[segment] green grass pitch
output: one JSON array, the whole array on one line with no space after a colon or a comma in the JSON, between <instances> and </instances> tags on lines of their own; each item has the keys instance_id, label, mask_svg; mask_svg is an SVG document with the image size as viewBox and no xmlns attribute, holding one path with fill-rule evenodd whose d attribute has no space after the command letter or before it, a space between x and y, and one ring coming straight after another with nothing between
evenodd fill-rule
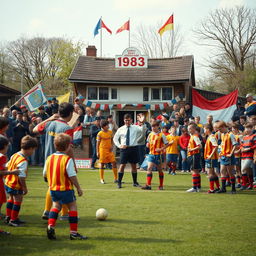
<instances>
[{"instance_id":1,"label":"green grass pitch","mask_svg":"<svg viewBox=\"0 0 256 256\"><path fill-rule=\"evenodd\" d=\"M202 193L186 193L185 190L191 187L191 174L179 174L175 176L165 175L165 191L157 191L158 181L158 174L153 175L153 191L143 191L132 186L131 173L125 172L123 188L119 191L113 183L113 176L110 170L105 172L106 185L99 184L99 176L97 171L89 171L83 170L79 171L79 179L85 195L77 199L80 219L79 224L79 232L90 237L85 241L69 241L69 227L67 221L57 221L56 233L57 241L49 241L46 237L46 222L41 219L47 186L42 177L42 168L30 168L27 182L29 193L25 196L20 215L21 219L27 221L26 226L17 228L6 226L1 222L0 226L13 234L8 237L0 237L0 255L7 256L18 255L73 256L98 255L102 256L141 255L149 256L153 255L184 256L233 255L237 256L250 255L256 255L256 191L243 191L235 195L227 194L206 194L208 187L208 181L206 175L202 175ZM95 219L95 213L98 208L108 209L109 215L107 221L99 221ZM144 185L146 178L146 173L141 171L138 175L138 181Z\"/></svg>"}]
</instances>

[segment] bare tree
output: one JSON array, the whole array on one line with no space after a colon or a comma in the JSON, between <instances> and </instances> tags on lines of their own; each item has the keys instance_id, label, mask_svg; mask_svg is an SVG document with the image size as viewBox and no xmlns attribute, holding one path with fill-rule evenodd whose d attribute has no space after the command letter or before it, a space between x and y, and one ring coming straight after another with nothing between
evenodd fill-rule
<instances>
[{"instance_id":1,"label":"bare tree","mask_svg":"<svg viewBox=\"0 0 256 256\"><path fill-rule=\"evenodd\" d=\"M256 38L256 10L247 8L243 6L239 6L229 9L218 9L210 13L206 19L202 21L198 29L194 30L201 44L211 47L212 53L210 57L209 66L216 78L222 79L227 86L227 92L237 88L244 94L245 92L243 83L244 71L249 66L255 68Z\"/></svg>"},{"instance_id":2,"label":"bare tree","mask_svg":"<svg viewBox=\"0 0 256 256\"><path fill-rule=\"evenodd\" d=\"M19 75L24 77L25 84L28 88L32 88L35 84L46 77L48 69L47 58L49 43L45 38L40 37L36 37L31 39L27 39L22 37L22 38L12 42L8 45L7 49L10 55L14 69Z\"/></svg>"},{"instance_id":3,"label":"bare tree","mask_svg":"<svg viewBox=\"0 0 256 256\"><path fill-rule=\"evenodd\" d=\"M21 77L23 77L25 87L28 89L33 87L37 83L42 80L47 81L47 87L48 91L57 91L62 90L69 86L68 78L77 58L81 53L82 44L79 42L75 45L70 39L60 38L53 38L35 37L30 39L22 37L15 41L11 42L7 45L7 50L12 62L13 71L17 73Z\"/></svg>"},{"instance_id":4,"label":"bare tree","mask_svg":"<svg viewBox=\"0 0 256 256\"><path fill-rule=\"evenodd\" d=\"M171 57L177 56L182 47L184 41L180 31L179 25L175 25L175 31L171 30L164 33L161 37L157 31L161 26L160 22L154 26L140 25L134 34L132 34L132 41L135 46L142 52L152 58L156 58Z\"/></svg>"},{"instance_id":5,"label":"bare tree","mask_svg":"<svg viewBox=\"0 0 256 256\"><path fill-rule=\"evenodd\" d=\"M4 44L0 46L0 83L4 84L9 80L11 79L12 73L11 61L10 56L9 56L5 46Z\"/></svg>"}]
</instances>

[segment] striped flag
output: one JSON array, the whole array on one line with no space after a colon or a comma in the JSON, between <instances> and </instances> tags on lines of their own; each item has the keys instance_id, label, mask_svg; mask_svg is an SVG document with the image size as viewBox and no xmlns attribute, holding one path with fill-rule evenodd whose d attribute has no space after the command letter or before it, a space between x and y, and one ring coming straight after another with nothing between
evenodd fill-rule
<instances>
[{"instance_id":1,"label":"striped flag","mask_svg":"<svg viewBox=\"0 0 256 256\"><path fill-rule=\"evenodd\" d=\"M236 110L236 106L238 95L238 90L236 90L229 94L218 98L214 100L208 100L201 95L196 89L192 89L192 100L193 108L192 115L195 117L199 115L202 123L206 123L207 119L207 115L209 115L209 114L213 116L213 120L222 120L228 123L231 119L235 110Z\"/></svg>"},{"instance_id":2,"label":"striped flag","mask_svg":"<svg viewBox=\"0 0 256 256\"><path fill-rule=\"evenodd\" d=\"M73 129L73 140L77 140L82 139L82 133L83 127L80 125L76 127Z\"/></svg>"},{"instance_id":3,"label":"striped flag","mask_svg":"<svg viewBox=\"0 0 256 256\"><path fill-rule=\"evenodd\" d=\"M94 37L98 34L100 29L104 28L105 29L111 34L112 34L112 32L105 24L102 19L103 18L100 18L94 30Z\"/></svg>"},{"instance_id":4,"label":"striped flag","mask_svg":"<svg viewBox=\"0 0 256 256\"><path fill-rule=\"evenodd\" d=\"M174 28L174 18L173 13L166 22L158 31L158 32L160 35L161 37L162 35L165 31L166 31L175 29Z\"/></svg>"}]
</instances>

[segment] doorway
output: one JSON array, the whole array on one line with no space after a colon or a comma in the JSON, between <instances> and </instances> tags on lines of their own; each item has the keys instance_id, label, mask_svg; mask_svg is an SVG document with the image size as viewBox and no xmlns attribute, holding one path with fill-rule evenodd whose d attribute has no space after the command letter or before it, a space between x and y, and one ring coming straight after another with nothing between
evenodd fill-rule
<instances>
[{"instance_id":1,"label":"doorway","mask_svg":"<svg viewBox=\"0 0 256 256\"><path fill-rule=\"evenodd\" d=\"M132 119L134 123L134 112L136 111L118 111L118 121L117 125L120 127L124 125L124 120L123 122L124 118L125 113L126 114L130 114L132 118Z\"/></svg>"},{"instance_id":2,"label":"doorway","mask_svg":"<svg viewBox=\"0 0 256 256\"><path fill-rule=\"evenodd\" d=\"M146 117L146 121L148 118L147 119L148 115L148 112L144 110L145 111L137 110L135 111L116 111L118 112L117 117L117 125L120 127L124 125L124 115L126 114L130 114L132 116L133 124L135 124L137 120L136 119L136 115L140 113L143 113Z\"/></svg>"}]
</instances>

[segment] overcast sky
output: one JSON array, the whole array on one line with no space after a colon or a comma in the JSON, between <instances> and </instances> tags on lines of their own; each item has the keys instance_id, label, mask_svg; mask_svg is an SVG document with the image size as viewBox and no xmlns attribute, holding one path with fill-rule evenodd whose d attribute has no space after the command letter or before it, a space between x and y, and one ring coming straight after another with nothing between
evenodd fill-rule
<instances>
[{"instance_id":1,"label":"overcast sky","mask_svg":"<svg viewBox=\"0 0 256 256\"><path fill-rule=\"evenodd\" d=\"M194 55L196 66L196 78L207 76L207 69L201 66L205 57L209 54L210 50L197 45L191 30L197 27L200 21L206 17L211 10L222 7L233 7L236 5L244 5L255 8L256 4L256 0L94 0L44 0L40 1L36 0L0 0L0 42L12 41L17 39L21 36L26 36L30 37L38 35L48 37L57 37L64 36L72 39L76 41L81 40L86 44L95 45L99 52L100 38L98 34L94 39L93 31L101 15L104 22L114 33L110 36L107 31L103 30L103 56L109 57L113 57L117 54L121 54L128 45L128 32L125 31L116 35L114 32L130 18L131 20L131 31L133 31L141 24L147 24L154 25L160 21L165 22L173 12L174 14L174 24L179 25L184 36L185 43L181 54L190 55Z\"/></svg>"}]
</instances>

